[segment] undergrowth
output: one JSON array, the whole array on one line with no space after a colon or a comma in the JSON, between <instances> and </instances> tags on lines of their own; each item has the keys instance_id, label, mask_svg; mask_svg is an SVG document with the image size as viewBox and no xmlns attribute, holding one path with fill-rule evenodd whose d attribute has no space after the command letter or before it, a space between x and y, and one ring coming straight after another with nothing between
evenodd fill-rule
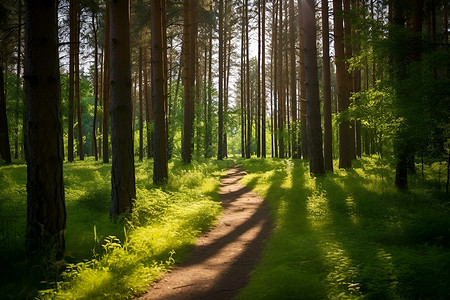
<instances>
[{"instance_id":1,"label":"undergrowth","mask_svg":"<svg viewBox=\"0 0 450 300\"><path fill-rule=\"evenodd\" d=\"M195 242L197 236L214 224L221 211L218 194L219 178L226 167L233 163L232 161L213 161L195 162L190 165L185 165L175 159L169 163L169 182L162 186L152 186L152 160L136 163L136 181L137 197L132 214L117 223L111 222L109 218L110 184L110 166L93 161L64 164L64 176L67 214L66 255L63 261L44 264L27 260L23 250L26 219L26 166L22 165L2 167L0 175L0 221L7 225L0 231L2 242L1 259L6 271L1 276L0 294L4 297L14 299L20 298L83 299L122 299L131 298L145 291L151 282L157 279L177 261L183 260L189 247Z\"/></svg>"},{"instance_id":2,"label":"undergrowth","mask_svg":"<svg viewBox=\"0 0 450 300\"><path fill-rule=\"evenodd\" d=\"M335 171L322 177L310 177L307 162L301 160L253 159L242 161L248 173L243 182L268 200L275 220L276 227L266 246L260 263L252 273L250 284L243 289L238 299L381 299L447 299L450 294L450 208L448 196L427 184L436 180L436 175L431 168L425 170L425 175L423 179L418 175L410 180L410 191L398 192L393 185L395 169L385 160L365 157L355 162L353 169L341 170L335 166Z\"/></svg>"}]
</instances>

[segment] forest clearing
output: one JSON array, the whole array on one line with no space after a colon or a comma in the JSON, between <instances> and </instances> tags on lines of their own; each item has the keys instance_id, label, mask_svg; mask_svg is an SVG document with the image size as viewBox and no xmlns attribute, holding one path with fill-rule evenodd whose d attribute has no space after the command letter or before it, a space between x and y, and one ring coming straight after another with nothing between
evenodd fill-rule
<instances>
[{"instance_id":1,"label":"forest clearing","mask_svg":"<svg viewBox=\"0 0 450 300\"><path fill-rule=\"evenodd\" d=\"M393 176L392 167L384 159L364 157L352 170L343 170L317 178L309 176L307 162L302 160L266 159L237 160L248 172L241 182L267 199L274 222L272 233L265 239L263 251L255 269L251 273L250 284L238 293L238 299L327 299L339 297L348 298L422 298L445 299L450 291L449 275L450 257L450 216L448 196L436 188L439 168L425 168L424 179L419 175L414 176L409 193L399 192L389 183ZM41 265L35 261L23 261L23 249L26 212L24 165L1 166L0 179L2 252L1 294L10 299L29 298L40 294L42 298L81 299L91 298L122 299L140 295L166 271L186 260L191 247L202 232L208 232L222 214L219 202L219 179L234 161L230 160L215 161L184 165L179 161L170 162L170 180L166 186L160 187L147 184L152 175L148 171L151 161L136 164L137 196L134 212L124 223L113 224L105 213L109 206L110 165L88 161L65 165L68 221L66 236L66 255L63 262ZM225 248L229 241L220 244Z\"/></svg>"},{"instance_id":2,"label":"forest clearing","mask_svg":"<svg viewBox=\"0 0 450 300\"><path fill-rule=\"evenodd\" d=\"M128 299L142 296L147 298L328 299L342 298L399 299L446 299L450 293L450 205L450 53L448 1L444 0L160 0L1 0L0 7L0 259L2 264L0 295L12 299ZM158 294L169 289L177 295Z\"/></svg>"}]
</instances>

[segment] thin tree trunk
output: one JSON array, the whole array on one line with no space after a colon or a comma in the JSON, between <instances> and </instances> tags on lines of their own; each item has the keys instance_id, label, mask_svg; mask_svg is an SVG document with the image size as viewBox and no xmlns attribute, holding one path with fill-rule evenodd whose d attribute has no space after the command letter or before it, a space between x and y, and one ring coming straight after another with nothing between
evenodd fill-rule
<instances>
[{"instance_id":1,"label":"thin tree trunk","mask_svg":"<svg viewBox=\"0 0 450 300\"><path fill-rule=\"evenodd\" d=\"M278 37L278 87L278 106L279 112L278 117L279 145L279 157L284 159L285 149L284 145L285 113L284 85L283 66L283 10L282 12L283 5L283 1L281 0L279 2L279 14L278 19L279 23L278 30L279 30Z\"/></svg>"},{"instance_id":2,"label":"thin tree trunk","mask_svg":"<svg viewBox=\"0 0 450 300\"><path fill-rule=\"evenodd\" d=\"M132 201L136 198L133 141L131 87L132 87L131 76L130 47L130 23L128 10L129 6L129 0L110 0L110 47L111 51L110 56L110 60L111 124L112 160L111 180L112 186L112 194L110 212L110 217L114 219L120 215L127 212L131 212L132 208Z\"/></svg>"},{"instance_id":3,"label":"thin tree trunk","mask_svg":"<svg viewBox=\"0 0 450 300\"><path fill-rule=\"evenodd\" d=\"M266 156L266 84L265 82L266 78L265 74L266 70L265 65L265 30L266 4L266 0L259 0L263 2L262 3L262 36L261 40L262 44L261 46L262 50L262 60L261 71L262 75L261 79L262 83L261 92L262 117L261 138L261 155L264 159Z\"/></svg>"},{"instance_id":4,"label":"thin tree trunk","mask_svg":"<svg viewBox=\"0 0 450 300\"><path fill-rule=\"evenodd\" d=\"M110 125L109 121L110 115L110 51L110 46L109 42L110 36L110 12L109 14L110 6L109 1L106 1L105 25L104 42L104 56L103 97L103 163L109 163L109 135Z\"/></svg>"},{"instance_id":5,"label":"thin tree trunk","mask_svg":"<svg viewBox=\"0 0 450 300\"><path fill-rule=\"evenodd\" d=\"M11 164L11 155L9 139L8 124L7 120L6 107L6 92L4 82L3 60L0 56L0 156L4 159L6 164Z\"/></svg>"},{"instance_id":6,"label":"thin tree trunk","mask_svg":"<svg viewBox=\"0 0 450 300\"><path fill-rule=\"evenodd\" d=\"M224 81L223 72L224 56L223 58L224 47L223 30L224 32L223 25L223 17L224 19L223 7L224 5L223 0L219 0L218 4L219 4L219 34L218 65L219 63L218 70L219 74L218 75L218 94L219 92L218 99L218 153L217 158L221 161L224 157L223 145L224 135L223 109L223 91L223 83Z\"/></svg>"},{"instance_id":7,"label":"thin tree trunk","mask_svg":"<svg viewBox=\"0 0 450 300\"><path fill-rule=\"evenodd\" d=\"M152 84L152 95L154 107L154 155L153 184L159 184L165 182L168 177L168 139L166 121L166 111L167 109L164 90L166 80L164 62L165 62L164 51L166 47L165 32L165 0L152 0L150 8L151 12L151 50L152 48L151 57L152 62L151 66L152 70L151 74Z\"/></svg>"},{"instance_id":8,"label":"thin tree trunk","mask_svg":"<svg viewBox=\"0 0 450 300\"><path fill-rule=\"evenodd\" d=\"M152 137L153 135L153 121L151 117L154 113L151 111L150 102L151 101L150 96L149 88L148 71L149 60L148 55L148 48L144 47L144 89L145 108L146 126L146 132L147 154L147 158L149 159L153 157Z\"/></svg>"},{"instance_id":9,"label":"thin tree trunk","mask_svg":"<svg viewBox=\"0 0 450 300\"><path fill-rule=\"evenodd\" d=\"M292 120L292 135L291 133L292 141L292 158L299 158L297 135L297 88L296 83L297 79L296 72L296 42L295 35L296 31L295 16L295 9L293 0L289 0L289 18L290 28L289 33L290 45L289 43L290 49L290 89L291 107L290 105Z\"/></svg>"},{"instance_id":10,"label":"thin tree trunk","mask_svg":"<svg viewBox=\"0 0 450 300\"><path fill-rule=\"evenodd\" d=\"M96 14L92 12L92 25L94 37L94 93L94 109L93 132L93 137L92 139L93 151L95 158L96 161L98 161L97 142L96 134L97 128L97 117L98 95L98 48L97 35L96 18Z\"/></svg>"},{"instance_id":11,"label":"thin tree trunk","mask_svg":"<svg viewBox=\"0 0 450 300\"><path fill-rule=\"evenodd\" d=\"M258 43L257 66L257 107L256 128L256 137L257 153L257 157L261 157L261 0L258 0L257 3L258 9L257 7L258 31Z\"/></svg>"},{"instance_id":12,"label":"thin tree trunk","mask_svg":"<svg viewBox=\"0 0 450 300\"><path fill-rule=\"evenodd\" d=\"M278 91L278 85L279 83L278 78L279 74L277 66L277 60L279 56L278 41L278 4L274 3L273 9L274 13L273 19L272 40L272 49L273 53L272 62L272 66L273 70L272 71L273 85L272 89L273 99L273 125L274 139L273 137L274 143L273 147L274 153L274 157L279 157L278 150L278 139L279 135L278 124Z\"/></svg>"},{"instance_id":13,"label":"thin tree trunk","mask_svg":"<svg viewBox=\"0 0 450 300\"><path fill-rule=\"evenodd\" d=\"M246 158L250 158L251 153L250 149L251 137L252 133L251 122L251 110L250 105L251 105L250 82L250 72L249 49L249 29L248 6L248 0L245 0L244 10L245 12L245 50L246 54L245 56L246 64L245 62L246 76L246 83L247 105L246 109L247 113L246 138Z\"/></svg>"},{"instance_id":14,"label":"thin tree trunk","mask_svg":"<svg viewBox=\"0 0 450 300\"><path fill-rule=\"evenodd\" d=\"M26 41L26 63L25 80L27 100L28 149L27 154L27 205L26 250L27 255L42 254L48 258L55 257L59 260L63 255L65 245L66 213L64 196L62 139L59 68L58 57L58 42L57 1L26 0L26 29L25 33Z\"/></svg>"},{"instance_id":15,"label":"thin tree trunk","mask_svg":"<svg viewBox=\"0 0 450 300\"><path fill-rule=\"evenodd\" d=\"M323 52L323 93L324 101L323 105L324 123L324 164L325 170L333 171L332 140L332 125L331 102L331 90L330 67L329 42L329 32L328 9L328 0L322 0L322 30Z\"/></svg>"},{"instance_id":16,"label":"thin tree trunk","mask_svg":"<svg viewBox=\"0 0 450 300\"><path fill-rule=\"evenodd\" d=\"M75 54L76 32L76 15L75 4L76 0L71 0L69 10L70 33L69 68L69 98L68 121L68 161L71 162L74 160L74 111L75 85L74 60Z\"/></svg>"},{"instance_id":17,"label":"thin tree trunk","mask_svg":"<svg viewBox=\"0 0 450 300\"><path fill-rule=\"evenodd\" d=\"M80 160L84 160L84 146L82 124L81 97L80 96L80 82L79 57L80 53L79 49L80 39L80 19L79 15L80 13L80 9L79 0L74 0L75 9L74 7L75 12L74 12L76 31L75 29L74 60L74 78L75 98L77 105L78 141L78 153Z\"/></svg>"},{"instance_id":18,"label":"thin tree trunk","mask_svg":"<svg viewBox=\"0 0 450 300\"><path fill-rule=\"evenodd\" d=\"M142 87L143 74L142 70L143 64L143 47L144 46L140 45L139 50L139 72L138 76L139 88L139 161L143 161L143 147L144 143L143 130L143 85Z\"/></svg>"}]
</instances>

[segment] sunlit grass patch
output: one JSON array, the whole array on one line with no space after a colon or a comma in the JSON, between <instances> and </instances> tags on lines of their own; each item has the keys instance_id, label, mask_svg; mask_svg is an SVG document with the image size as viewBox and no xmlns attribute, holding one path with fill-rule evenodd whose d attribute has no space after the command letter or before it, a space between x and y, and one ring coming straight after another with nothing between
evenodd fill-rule
<instances>
[{"instance_id":1,"label":"sunlit grass patch","mask_svg":"<svg viewBox=\"0 0 450 300\"><path fill-rule=\"evenodd\" d=\"M277 226L266 246L260 263L253 272L249 286L243 289L238 299L341 299L364 298L377 299L444 298L450 294L450 284L445 278L450 278L450 251L449 247L450 223L448 202L439 197L434 197L435 191L411 183L409 192L398 192L392 183L395 172L389 163L383 159L365 157L354 163L354 169L338 170L323 177L312 178L309 174L307 162L299 160L250 160L242 163L250 171L243 181L268 200Z\"/></svg>"},{"instance_id":2,"label":"sunlit grass patch","mask_svg":"<svg viewBox=\"0 0 450 300\"><path fill-rule=\"evenodd\" d=\"M115 224L109 218L111 164L104 164L87 159L83 162L64 163L64 176L67 219L65 261L52 265L41 266L37 264L30 267L30 262L24 264L24 236L26 220L26 165L1 166L0 179L0 220L10 225L1 228L0 233L2 240L1 250L3 266L12 272L8 274L2 273L0 292L5 297L19 298L36 297L39 288L41 298L74 299L121 299L130 298L146 290L150 283L158 278L177 261L183 260L189 247L194 243L198 235L213 225L222 211L218 195L219 179L224 173L224 169L234 163L230 160L220 161L209 160L186 165L174 159L169 164L169 184L155 187L152 182L153 160L146 160L136 163L136 175L137 197L134 203L133 213L127 218ZM11 223L6 222L6 216Z\"/></svg>"}]
</instances>

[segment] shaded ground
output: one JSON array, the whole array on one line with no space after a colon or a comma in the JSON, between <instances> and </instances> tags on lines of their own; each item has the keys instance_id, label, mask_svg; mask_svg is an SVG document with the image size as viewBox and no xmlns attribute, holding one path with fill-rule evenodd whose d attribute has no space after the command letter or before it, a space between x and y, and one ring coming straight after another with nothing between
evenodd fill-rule
<instances>
[{"instance_id":1,"label":"shaded ground","mask_svg":"<svg viewBox=\"0 0 450 300\"><path fill-rule=\"evenodd\" d=\"M267 204L255 193L238 182L246 174L239 166L227 170L227 176L221 180L220 196L224 210L224 214L214 228L200 237L186 262L179 265L169 272L158 282L153 284L147 292L140 299L165 299L169 300L176 299L231 299L237 295L239 289L247 285L249 280L249 274L258 261L265 240L268 236L272 228L272 220Z\"/></svg>"}]
</instances>

